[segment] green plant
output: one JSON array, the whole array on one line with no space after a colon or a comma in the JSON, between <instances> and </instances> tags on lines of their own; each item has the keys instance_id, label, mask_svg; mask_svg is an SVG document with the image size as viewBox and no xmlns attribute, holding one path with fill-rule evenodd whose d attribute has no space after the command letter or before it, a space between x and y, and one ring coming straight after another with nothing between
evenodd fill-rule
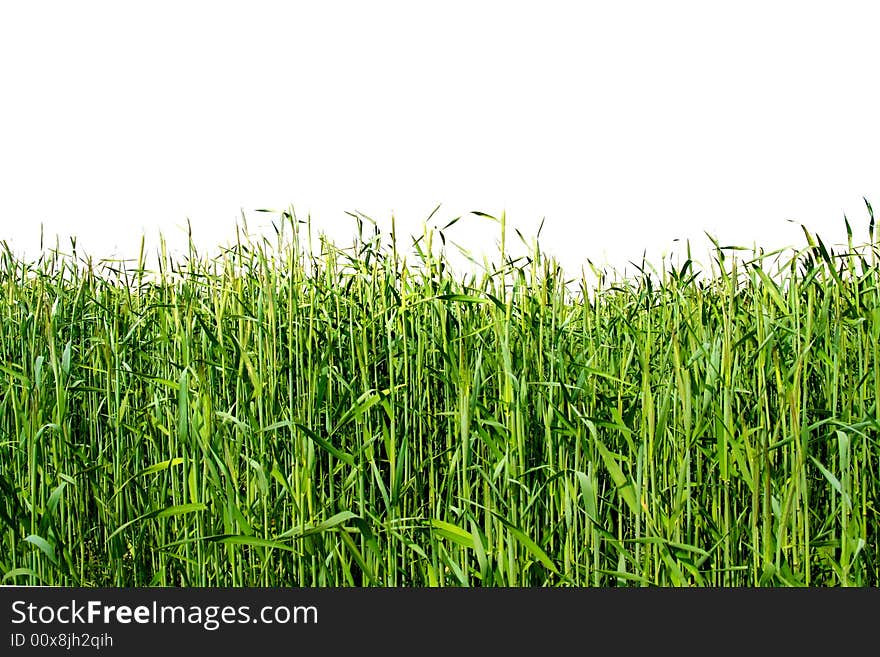
<instances>
[{"instance_id":1,"label":"green plant","mask_svg":"<svg viewBox=\"0 0 880 657\"><path fill-rule=\"evenodd\" d=\"M445 229L428 228L402 252L394 230L388 235L357 214L358 236L347 249L323 239L312 249L311 226L282 212L274 241L240 231L234 244L208 259L194 249L178 262L162 247L152 270L143 244L138 262L98 261L51 249L35 261L19 260L7 245L0 258L0 575L5 583L210 586L874 585L880 583L877 498L880 469L880 251L871 226L868 242L836 253L807 231L804 249L749 253L717 245L707 271L689 258L627 279L605 269L572 282L534 240L521 258L510 255L504 216L497 219L501 229L500 258L458 275L450 264Z\"/></svg>"}]
</instances>

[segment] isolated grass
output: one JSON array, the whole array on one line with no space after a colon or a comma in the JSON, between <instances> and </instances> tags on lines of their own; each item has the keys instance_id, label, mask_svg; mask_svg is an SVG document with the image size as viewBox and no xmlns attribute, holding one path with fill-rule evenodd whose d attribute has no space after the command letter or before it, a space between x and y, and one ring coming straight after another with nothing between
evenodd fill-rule
<instances>
[{"instance_id":1,"label":"isolated grass","mask_svg":"<svg viewBox=\"0 0 880 657\"><path fill-rule=\"evenodd\" d=\"M309 225L284 212L275 242L240 235L235 245L210 259L191 251L180 263L162 252L135 262L94 262L51 249L35 262L21 262L8 247L0 257L0 573L5 583L219 586L504 585L879 585L880 248L871 227L867 243L835 253L807 232L804 249L765 254L719 246L705 270L689 260L628 278L597 271L598 287L567 279L535 243L525 257L512 259L501 217L501 252L477 274L454 275L445 252L446 234L434 229L404 246L359 218L359 236L349 249L324 241L313 253Z\"/></svg>"}]
</instances>

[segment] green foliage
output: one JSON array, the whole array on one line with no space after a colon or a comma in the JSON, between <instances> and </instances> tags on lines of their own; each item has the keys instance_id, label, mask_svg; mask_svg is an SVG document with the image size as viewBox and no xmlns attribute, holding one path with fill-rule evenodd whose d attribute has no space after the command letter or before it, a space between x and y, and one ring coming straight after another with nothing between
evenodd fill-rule
<instances>
[{"instance_id":1,"label":"green foliage","mask_svg":"<svg viewBox=\"0 0 880 657\"><path fill-rule=\"evenodd\" d=\"M311 226L285 211L277 226L277 242L242 235L215 258L200 257L193 246L179 263L162 249L152 269L143 251L138 262L96 262L54 249L33 262L19 261L8 247L0 255L0 571L4 583L100 586L547 586L551 585L788 586L879 585L878 484L880 477L880 251L872 233L867 244L849 246L838 254L806 230L806 248L769 254L718 245L705 272L689 256L684 265L643 266L635 279L597 270L598 283L571 279L533 242L526 256L514 258L504 237L505 219L479 213L470 220L496 220L501 228L500 261L454 275L443 230L427 229L407 249L357 215L359 233L348 249L324 240L312 249Z\"/></svg>"}]
</instances>

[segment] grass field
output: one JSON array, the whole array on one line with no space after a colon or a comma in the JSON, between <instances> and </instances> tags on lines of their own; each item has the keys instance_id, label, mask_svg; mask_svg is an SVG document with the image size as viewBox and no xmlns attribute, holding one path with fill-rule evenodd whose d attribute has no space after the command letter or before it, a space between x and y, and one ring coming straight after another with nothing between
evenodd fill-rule
<instances>
[{"instance_id":1,"label":"grass field","mask_svg":"<svg viewBox=\"0 0 880 657\"><path fill-rule=\"evenodd\" d=\"M711 262L667 262L626 279L608 269L571 282L537 244L508 233L503 217L469 217L499 223L500 252L469 274L451 267L445 229L428 229L416 241L381 232L362 216L353 245L312 244L311 225L283 212L271 240L240 234L230 247L174 259L162 249L129 262L87 260L70 244L26 263L8 246L0 256L0 570L4 584L231 586L407 586L880 585L880 408L880 249L871 213L869 235L833 249L805 230L804 247L768 253L716 245Z\"/></svg>"}]
</instances>

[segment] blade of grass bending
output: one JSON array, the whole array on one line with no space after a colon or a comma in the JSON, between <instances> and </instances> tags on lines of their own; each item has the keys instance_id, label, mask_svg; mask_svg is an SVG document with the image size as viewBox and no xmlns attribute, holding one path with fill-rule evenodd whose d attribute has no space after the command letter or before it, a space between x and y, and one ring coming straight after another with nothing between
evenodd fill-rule
<instances>
[{"instance_id":1,"label":"blade of grass bending","mask_svg":"<svg viewBox=\"0 0 880 657\"><path fill-rule=\"evenodd\" d=\"M108 541L119 534L131 525L145 520L154 519L158 519L194 513L207 510L207 505L203 503L187 503L189 504L175 505L146 513L122 524L107 537Z\"/></svg>"},{"instance_id":2,"label":"blade of grass bending","mask_svg":"<svg viewBox=\"0 0 880 657\"><path fill-rule=\"evenodd\" d=\"M299 423L288 420L278 422L274 423L260 430L260 432L267 432L276 430L280 428L297 428L324 450L345 463L351 466L355 465L355 460L354 456L341 450L319 436L313 431L307 427Z\"/></svg>"},{"instance_id":3,"label":"blade of grass bending","mask_svg":"<svg viewBox=\"0 0 880 657\"><path fill-rule=\"evenodd\" d=\"M498 513L493 512L493 514L513 535L522 546L536 559L546 568L555 574L559 575L559 570L544 550L521 529L509 521ZM473 539L471 538L470 543L473 548Z\"/></svg>"}]
</instances>

